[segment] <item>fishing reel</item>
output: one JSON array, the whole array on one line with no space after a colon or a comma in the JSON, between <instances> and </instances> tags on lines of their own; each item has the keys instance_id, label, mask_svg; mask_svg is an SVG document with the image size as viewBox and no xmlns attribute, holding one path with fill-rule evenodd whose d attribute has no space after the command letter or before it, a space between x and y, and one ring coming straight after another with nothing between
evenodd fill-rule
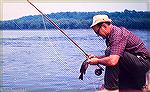
<instances>
[{"instance_id":1,"label":"fishing reel","mask_svg":"<svg viewBox=\"0 0 150 92\"><path fill-rule=\"evenodd\" d=\"M101 72L105 70L98 64L97 66L100 68L96 69L95 70L95 75L99 76L103 73Z\"/></svg>"}]
</instances>

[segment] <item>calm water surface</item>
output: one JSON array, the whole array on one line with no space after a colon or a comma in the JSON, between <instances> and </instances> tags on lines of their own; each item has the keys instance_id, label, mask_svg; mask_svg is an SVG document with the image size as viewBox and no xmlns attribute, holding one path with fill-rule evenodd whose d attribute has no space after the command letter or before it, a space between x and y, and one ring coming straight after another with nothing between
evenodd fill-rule
<instances>
[{"instance_id":1,"label":"calm water surface","mask_svg":"<svg viewBox=\"0 0 150 92\"><path fill-rule=\"evenodd\" d=\"M54 92L58 91L71 92L69 91L78 92L76 91L83 92L93 92L98 89L103 82L104 72L101 76L97 76L93 73L97 66L89 66L83 81L78 79L79 75L79 70L82 63L85 59L84 54L61 33L57 30L23 30L25 31L12 30L6 31L6 29L3 33L3 38L0 39L1 40L0 44L3 45L2 65L3 70L2 81L2 87L1 91L8 92L14 91L23 92ZM96 36L91 29L84 29L80 30L65 30L66 33L74 40L78 43L80 47L84 49L87 53L91 53L99 55L103 55L106 47L105 42L102 38ZM142 30L131 30L136 34L143 40L148 47L150 47L149 41L150 35L150 31Z\"/></svg>"}]
</instances>

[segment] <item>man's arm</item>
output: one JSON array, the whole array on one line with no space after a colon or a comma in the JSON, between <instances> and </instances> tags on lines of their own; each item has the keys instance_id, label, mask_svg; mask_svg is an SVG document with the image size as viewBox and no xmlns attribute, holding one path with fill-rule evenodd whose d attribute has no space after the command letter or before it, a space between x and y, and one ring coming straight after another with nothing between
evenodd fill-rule
<instances>
[{"instance_id":1,"label":"man's arm","mask_svg":"<svg viewBox=\"0 0 150 92\"><path fill-rule=\"evenodd\" d=\"M89 59L88 58L88 63L92 65L101 64L107 66L113 66L117 64L119 60L120 56L118 55L109 55L111 56L107 56L99 59L100 58L94 58L96 57Z\"/></svg>"},{"instance_id":2,"label":"man's arm","mask_svg":"<svg viewBox=\"0 0 150 92\"><path fill-rule=\"evenodd\" d=\"M88 54L88 58L91 59L92 58L96 58L100 59L106 57L105 55L101 56L97 56L93 54Z\"/></svg>"}]
</instances>

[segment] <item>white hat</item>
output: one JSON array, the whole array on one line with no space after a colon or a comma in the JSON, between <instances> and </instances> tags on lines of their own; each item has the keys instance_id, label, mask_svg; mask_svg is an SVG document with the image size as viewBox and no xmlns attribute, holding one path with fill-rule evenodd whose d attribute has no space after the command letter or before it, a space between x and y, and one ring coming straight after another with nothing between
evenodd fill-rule
<instances>
[{"instance_id":1,"label":"white hat","mask_svg":"<svg viewBox=\"0 0 150 92\"><path fill-rule=\"evenodd\" d=\"M109 16L105 15L95 15L93 18L93 22L91 26L89 27L92 27L97 24L101 22L111 22L112 20L107 17Z\"/></svg>"}]
</instances>

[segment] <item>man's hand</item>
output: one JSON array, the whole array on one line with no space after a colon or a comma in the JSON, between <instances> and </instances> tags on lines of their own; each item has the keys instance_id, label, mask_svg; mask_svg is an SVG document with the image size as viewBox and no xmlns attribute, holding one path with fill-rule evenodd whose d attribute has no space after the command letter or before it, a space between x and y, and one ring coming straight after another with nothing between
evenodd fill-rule
<instances>
[{"instance_id":1,"label":"man's hand","mask_svg":"<svg viewBox=\"0 0 150 92\"><path fill-rule=\"evenodd\" d=\"M97 65L98 64L98 60L100 59L97 58L90 58L87 60L88 64L95 65Z\"/></svg>"},{"instance_id":2,"label":"man's hand","mask_svg":"<svg viewBox=\"0 0 150 92\"><path fill-rule=\"evenodd\" d=\"M98 63L98 59L97 56L93 54L89 54L87 59L89 60L87 60L88 64L95 65Z\"/></svg>"},{"instance_id":3,"label":"man's hand","mask_svg":"<svg viewBox=\"0 0 150 92\"><path fill-rule=\"evenodd\" d=\"M94 58L98 57L96 55L92 54L88 54L88 59Z\"/></svg>"}]
</instances>

